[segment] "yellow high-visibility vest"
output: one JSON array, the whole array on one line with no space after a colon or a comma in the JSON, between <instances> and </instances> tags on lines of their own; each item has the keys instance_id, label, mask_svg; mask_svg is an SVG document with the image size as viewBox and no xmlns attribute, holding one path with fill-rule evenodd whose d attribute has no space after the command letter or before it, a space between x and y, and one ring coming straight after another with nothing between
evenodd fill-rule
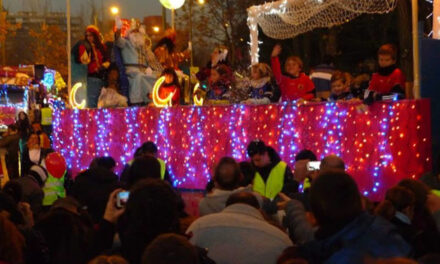
<instances>
[{"instance_id":1,"label":"yellow high-visibility vest","mask_svg":"<svg viewBox=\"0 0 440 264\"><path fill-rule=\"evenodd\" d=\"M52 109L48 107L45 107L41 109L41 125L45 126L52 125Z\"/></svg>"},{"instance_id":2,"label":"yellow high-visibility vest","mask_svg":"<svg viewBox=\"0 0 440 264\"><path fill-rule=\"evenodd\" d=\"M265 182L260 174L256 172L253 183L253 190L263 196L272 200L278 195L278 193L282 191L284 183L284 177L287 166L286 162L280 161L271 171L267 180L267 182Z\"/></svg>"},{"instance_id":3,"label":"yellow high-visibility vest","mask_svg":"<svg viewBox=\"0 0 440 264\"><path fill-rule=\"evenodd\" d=\"M159 158L156 159L159 161L160 165L160 169L161 179L164 180L165 178L166 169L166 165L165 161Z\"/></svg>"}]
</instances>

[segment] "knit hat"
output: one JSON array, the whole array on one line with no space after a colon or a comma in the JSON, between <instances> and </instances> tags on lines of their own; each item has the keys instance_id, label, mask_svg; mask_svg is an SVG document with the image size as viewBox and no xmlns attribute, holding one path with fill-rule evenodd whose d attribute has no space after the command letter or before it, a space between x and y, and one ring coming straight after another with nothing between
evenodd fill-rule
<instances>
[{"instance_id":1,"label":"knit hat","mask_svg":"<svg viewBox=\"0 0 440 264\"><path fill-rule=\"evenodd\" d=\"M93 25L89 25L88 27L87 25L86 32L89 32L97 35L100 36L100 32L98 28L97 27Z\"/></svg>"},{"instance_id":2,"label":"knit hat","mask_svg":"<svg viewBox=\"0 0 440 264\"><path fill-rule=\"evenodd\" d=\"M36 179L40 186L43 186L46 181L48 176L48 171L47 173L46 169L41 166L37 165L33 165L30 169L28 173L28 175Z\"/></svg>"}]
</instances>

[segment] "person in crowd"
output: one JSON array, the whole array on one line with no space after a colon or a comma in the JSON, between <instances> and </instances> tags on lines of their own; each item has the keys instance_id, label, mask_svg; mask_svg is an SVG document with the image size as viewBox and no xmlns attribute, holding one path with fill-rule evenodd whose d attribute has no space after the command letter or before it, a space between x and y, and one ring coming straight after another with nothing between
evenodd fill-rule
<instances>
[{"instance_id":1,"label":"person in crowd","mask_svg":"<svg viewBox=\"0 0 440 264\"><path fill-rule=\"evenodd\" d=\"M32 131L38 135L40 139L40 145L42 149L46 149L47 150L51 149L51 142L48 135L43 131L40 123L36 122L35 121L32 125Z\"/></svg>"},{"instance_id":2,"label":"person in crowd","mask_svg":"<svg viewBox=\"0 0 440 264\"><path fill-rule=\"evenodd\" d=\"M99 96L98 101L98 108L128 107L128 99L124 96L119 93L119 69L115 65L111 65L108 70L106 79L107 81L107 87L103 87Z\"/></svg>"},{"instance_id":3,"label":"person in crowd","mask_svg":"<svg viewBox=\"0 0 440 264\"><path fill-rule=\"evenodd\" d=\"M252 192L251 186L240 187L240 183L242 176L239 165L233 158L227 157L223 157L219 162L215 169L213 180L213 187L211 191L199 202L199 212L200 216L209 215L207 214L217 213L223 210L225 206L227 200L232 193L239 192L243 191ZM261 208L263 205L263 198L255 192L254 194L258 200Z\"/></svg>"},{"instance_id":4,"label":"person in crowd","mask_svg":"<svg viewBox=\"0 0 440 264\"><path fill-rule=\"evenodd\" d=\"M232 158L228 157L223 157L219 162L215 169L213 180L213 188L199 203L199 213L201 216L222 211L224 208L227 200L231 193L239 187L239 183L241 179L241 174L239 166L236 161Z\"/></svg>"},{"instance_id":5,"label":"person in crowd","mask_svg":"<svg viewBox=\"0 0 440 264\"><path fill-rule=\"evenodd\" d=\"M298 191L298 182L294 181L292 172L287 164L281 160L279 156L273 148L266 146L264 142L260 140L255 140L250 143L247 148L247 152L256 171L253 181L253 190L263 196L273 201L277 196L280 191L289 195Z\"/></svg>"},{"instance_id":6,"label":"person in crowd","mask_svg":"<svg viewBox=\"0 0 440 264\"><path fill-rule=\"evenodd\" d=\"M231 195L226 202L226 207L222 212L208 215L200 218L193 223L187 230L187 235L190 236L190 242L199 247L208 249L208 256L217 263L233 263L239 260L242 264L251 263L275 263L278 257L284 249L293 245L286 234L276 227L266 222L259 210L259 204L256 198L252 193L244 192L239 192Z\"/></svg>"},{"instance_id":7,"label":"person in crowd","mask_svg":"<svg viewBox=\"0 0 440 264\"><path fill-rule=\"evenodd\" d=\"M63 263L70 264L85 263L93 257L93 228L87 223L76 213L61 207L53 208L53 209L38 222L35 227L35 229L41 232L47 243L50 257L50 263Z\"/></svg>"},{"instance_id":8,"label":"person in crowd","mask_svg":"<svg viewBox=\"0 0 440 264\"><path fill-rule=\"evenodd\" d=\"M164 234L160 235L155 239L151 243L145 250L142 260L142 264L196 264L200 263L197 248L195 247L183 236L170 233L172 234Z\"/></svg>"},{"instance_id":9,"label":"person in crowd","mask_svg":"<svg viewBox=\"0 0 440 264\"><path fill-rule=\"evenodd\" d=\"M88 264L128 264L128 262L123 258L117 255L105 256L107 255L102 255L98 256L89 262Z\"/></svg>"},{"instance_id":10,"label":"person in crowd","mask_svg":"<svg viewBox=\"0 0 440 264\"><path fill-rule=\"evenodd\" d=\"M251 67L251 79L248 84L249 88L248 87L249 92L248 99L243 102L249 104L264 104L275 103L279 101L280 96L280 92L273 80L272 71L269 65L262 63L257 63Z\"/></svg>"},{"instance_id":11,"label":"person in crowd","mask_svg":"<svg viewBox=\"0 0 440 264\"><path fill-rule=\"evenodd\" d=\"M8 130L4 133L2 138L0 140L0 148L6 148L7 152L5 158L7 170L10 179L19 178L19 168L18 170L19 163L18 161L19 157L19 153L20 135L18 132L18 127L14 124L8 125Z\"/></svg>"},{"instance_id":12,"label":"person in crowd","mask_svg":"<svg viewBox=\"0 0 440 264\"><path fill-rule=\"evenodd\" d=\"M327 98L330 96L331 88L331 79L335 69L332 56L326 55L324 59L323 63L318 65L313 68L309 77L315 85L316 91L316 98Z\"/></svg>"},{"instance_id":13,"label":"person in crowd","mask_svg":"<svg viewBox=\"0 0 440 264\"><path fill-rule=\"evenodd\" d=\"M289 101L301 99L305 100L309 100L314 98L315 87L313 83L309 78L309 77L302 72L303 64L302 60L298 57L294 56L287 58L285 65L285 73L282 73L281 66L278 56L281 54L282 48L280 45L277 45L273 48L271 61L273 74L280 88L281 92L281 101Z\"/></svg>"},{"instance_id":14,"label":"person in crowd","mask_svg":"<svg viewBox=\"0 0 440 264\"><path fill-rule=\"evenodd\" d=\"M161 172L160 168L161 166L157 159L153 157L149 156L143 156L136 158L130 166L127 173L126 179L125 179L128 186L132 186L142 179L152 178L155 179L161 179Z\"/></svg>"},{"instance_id":15,"label":"person in crowd","mask_svg":"<svg viewBox=\"0 0 440 264\"><path fill-rule=\"evenodd\" d=\"M96 224L103 216L109 195L116 189L120 187L117 176L112 171L102 167L89 169L79 174L76 178L69 194L78 200L86 209Z\"/></svg>"},{"instance_id":16,"label":"person in crowd","mask_svg":"<svg viewBox=\"0 0 440 264\"><path fill-rule=\"evenodd\" d=\"M181 87L177 74L173 68L165 68L161 75L165 77L166 78L164 82L159 89L158 93L160 98L164 100L168 98L172 95L171 100L171 105L178 105L180 100L180 95Z\"/></svg>"},{"instance_id":17,"label":"person in crowd","mask_svg":"<svg viewBox=\"0 0 440 264\"><path fill-rule=\"evenodd\" d=\"M125 39L121 34L122 22L120 18L116 18L115 22L117 30L115 33L115 46L121 49L121 53L129 83L129 100L131 105L141 105L148 104L150 101L147 94L151 93L156 77L156 72L160 73L163 69L162 67L155 57L150 47L147 47L146 42L147 35L144 28L134 21L132 23L130 29L127 33L127 37Z\"/></svg>"},{"instance_id":18,"label":"person in crowd","mask_svg":"<svg viewBox=\"0 0 440 264\"><path fill-rule=\"evenodd\" d=\"M138 158L144 156L156 158L159 163L160 167L160 179L164 180L168 182L172 185L172 181L168 170L165 161L159 158L158 155L158 150L157 146L154 142L150 141L148 141L144 143L137 149L136 150L134 156L135 159L129 162L128 163L124 169L122 173L121 180L127 182L128 174L130 170L130 168L133 164L137 157Z\"/></svg>"},{"instance_id":19,"label":"person in crowd","mask_svg":"<svg viewBox=\"0 0 440 264\"><path fill-rule=\"evenodd\" d=\"M243 187L247 187L250 185L252 185L253 180L255 176L255 168L253 167L251 162L247 161L243 161L239 163L240 170L242 175L242 179L240 182L240 186Z\"/></svg>"},{"instance_id":20,"label":"person in crowd","mask_svg":"<svg viewBox=\"0 0 440 264\"><path fill-rule=\"evenodd\" d=\"M380 203L382 204L376 208L376 213L388 220L396 226L401 235L413 248L415 257L420 257L420 248L424 249L423 241L417 241L417 231L412 224L412 219L414 214L415 196L411 190L405 187L396 186L386 191L385 200Z\"/></svg>"},{"instance_id":21,"label":"person in crowd","mask_svg":"<svg viewBox=\"0 0 440 264\"><path fill-rule=\"evenodd\" d=\"M404 179L398 183L398 187L399 186L405 187L409 189L413 192L415 196L414 213L411 223L414 228L419 232L418 239L424 242L423 252L420 252L420 256L425 254L430 253L440 252L440 233L438 227L439 217L439 211L435 214L428 208L429 200L433 194L430 193L430 188L421 182L411 179ZM434 215L438 217L436 219Z\"/></svg>"},{"instance_id":22,"label":"person in crowd","mask_svg":"<svg viewBox=\"0 0 440 264\"><path fill-rule=\"evenodd\" d=\"M20 111L17 117L16 125L18 129L18 132L20 136L19 146L19 150L22 158L21 159L22 164L23 162L23 155L25 151L28 138L32 131L32 129L30 121L28 116L24 111Z\"/></svg>"},{"instance_id":23,"label":"person in crowd","mask_svg":"<svg viewBox=\"0 0 440 264\"><path fill-rule=\"evenodd\" d=\"M228 100L230 95L230 91L233 89L235 80L232 71L226 64L221 64L211 69L211 72L209 80L209 87L206 95L206 99L211 101L222 100Z\"/></svg>"},{"instance_id":24,"label":"person in crowd","mask_svg":"<svg viewBox=\"0 0 440 264\"><path fill-rule=\"evenodd\" d=\"M34 216L38 216L41 212L42 208L42 202L44 197L44 193L42 189L45 183L48 176L46 169L43 166L33 165L27 174L19 178L11 180L17 182L21 186L22 192L22 200L30 205L32 211Z\"/></svg>"},{"instance_id":25,"label":"person in crowd","mask_svg":"<svg viewBox=\"0 0 440 264\"><path fill-rule=\"evenodd\" d=\"M86 28L85 37L85 41L79 46L78 51L78 56L82 64L87 65L88 69L87 80L87 106L90 108L96 108L101 89L103 86L103 80L105 71L110 65L109 58L106 57L106 50L102 40L101 34L98 28L93 25L91 25Z\"/></svg>"},{"instance_id":26,"label":"person in crowd","mask_svg":"<svg viewBox=\"0 0 440 264\"><path fill-rule=\"evenodd\" d=\"M168 233L179 233L179 216L177 199L176 195L168 183L158 179L148 179L137 182L130 190L130 195L125 207L122 211L116 208L115 202L117 194L114 191L110 197L104 217L107 222L117 224L117 229L121 242L122 256L131 263L140 263L143 251L155 238L161 234ZM113 240L113 234L111 233L105 236ZM111 241L106 244L111 246ZM119 218L120 213L123 213Z\"/></svg>"},{"instance_id":27,"label":"person in crowd","mask_svg":"<svg viewBox=\"0 0 440 264\"><path fill-rule=\"evenodd\" d=\"M351 94L350 89L350 80L348 79L348 75L350 74L339 71L336 71L332 74L331 81L331 93L329 97L328 96L328 101L332 102L352 100L355 97Z\"/></svg>"},{"instance_id":28,"label":"person in crowd","mask_svg":"<svg viewBox=\"0 0 440 264\"><path fill-rule=\"evenodd\" d=\"M405 77L402 71L397 66L397 47L392 44L385 44L380 47L378 51L378 58L379 68L378 72L373 74L370 84L364 95L364 103L369 104L376 100L384 100L401 99L405 98Z\"/></svg>"},{"instance_id":29,"label":"person in crowd","mask_svg":"<svg viewBox=\"0 0 440 264\"><path fill-rule=\"evenodd\" d=\"M324 172L328 170L338 170L344 172L345 170L345 164L343 160L339 157L335 155L331 155L327 156L321 161L320 166L320 172Z\"/></svg>"},{"instance_id":30,"label":"person in crowd","mask_svg":"<svg viewBox=\"0 0 440 264\"><path fill-rule=\"evenodd\" d=\"M355 181L347 174L341 171L325 171L315 180L311 188L310 195L310 199L312 212L319 228L315 234L315 239L312 241L300 246L301 253L311 264L316 263L362 263L366 255L373 257L407 257L411 252L411 248L398 233L394 226L390 223L382 218L372 216L362 210L361 196Z\"/></svg>"},{"instance_id":31,"label":"person in crowd","mask_svg":"<svg viewBox=\"0 0 440 264\"><path fill-rule=\"evenodd\" d=\"M104 156L102 157L94 158L89 166L89 169L104 168L114 173L115 167L116 167L116 163L114 159L111 157Z\"/></svg>"},{"instance_id":32,"label":"person in crowd","mask_svg":"<svg viewBox=\"0 0 440 264\"><path fill-rule=\"evenodd\" d=\"M24 150L23 155L22 161L23 159L22 166L22 175L26 175L31 167L34 165L36 165L40 166L45 158L50 152L51 151L47 149L43 149L41 146L39 134L33 133L32 134L31 133L27 142L27 146Z\"/></svg>"},{"instance_id":33,"label":"person in crowd","mask_svg":"<svg viewBox=\"0 0 440 264\"><path fill-rule=\"evenodd\" d=\"M1 236L0 243L0 263L11 264L20 264L24 263L24 254L23 250L25 245L25 240L23 236L14 224L8 218L6 211L0 211L0 232Z\"/></svg>"}]
</instances>

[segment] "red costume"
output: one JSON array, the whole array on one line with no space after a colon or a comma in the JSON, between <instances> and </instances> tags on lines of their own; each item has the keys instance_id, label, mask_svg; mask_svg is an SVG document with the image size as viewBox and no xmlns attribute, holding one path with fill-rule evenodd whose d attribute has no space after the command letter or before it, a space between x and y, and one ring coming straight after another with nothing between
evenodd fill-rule
<instances>
[{"instance_id":1,"label":"red costume","mask_svg":"<svg viewBox=\"0 0 440 264\"><path fill-rule=\"evenodd\" d=\"M172 105L179 105L180 95L180 88L175 85L171 84L172 85L163 84L159 89L159 96L162 100L163 99L167 98L170 94L174 92L174 96L172 98Z\"/></svg>"},{"instance_id":2,"label":"red costume","mask_svg":"<svg viewBox=\"0 0 440 264\"><path fill-rule=\"evenodd\" d=\"M302 98L306 100L314 99L314 84L306 74L300 73L299 77L295 78L288 76L283 75L281 70L281 66L278 57L272 57L271 61L273 74L280 88L281 92L281 101L287 101L296 100Z\"/></svg>"},{"instance_id":3,"label":"red costume","mask_svg":"<svg viewBox=\"0 0 440 264\"><path fill-rule=\"evenodd\" d=\"M405 84L405 77L401 70L397 68L395 68L390 74L384 75L380 72L372 74L372 78L370 82L369 90L373 91L380 94L388 94L392 92L393 92L393 88L400 86L400 89L404 90Z\"/></svg>"}]
</instances>

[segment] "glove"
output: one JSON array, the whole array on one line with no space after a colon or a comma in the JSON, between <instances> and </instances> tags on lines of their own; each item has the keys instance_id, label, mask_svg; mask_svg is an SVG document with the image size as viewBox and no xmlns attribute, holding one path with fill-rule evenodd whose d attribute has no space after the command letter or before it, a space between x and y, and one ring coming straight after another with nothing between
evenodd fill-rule
<instances>
[{"instance_id":1,"label":"glove","mask_svg":"<svg viewBox=\"0 0 440 264\"><path fill-rule=\"evenodd\" d=\"M120 17L118 16L116 16L115 21L116 29L119 30L122 28L122 21Z\"/></svg>"}]
</instances>

